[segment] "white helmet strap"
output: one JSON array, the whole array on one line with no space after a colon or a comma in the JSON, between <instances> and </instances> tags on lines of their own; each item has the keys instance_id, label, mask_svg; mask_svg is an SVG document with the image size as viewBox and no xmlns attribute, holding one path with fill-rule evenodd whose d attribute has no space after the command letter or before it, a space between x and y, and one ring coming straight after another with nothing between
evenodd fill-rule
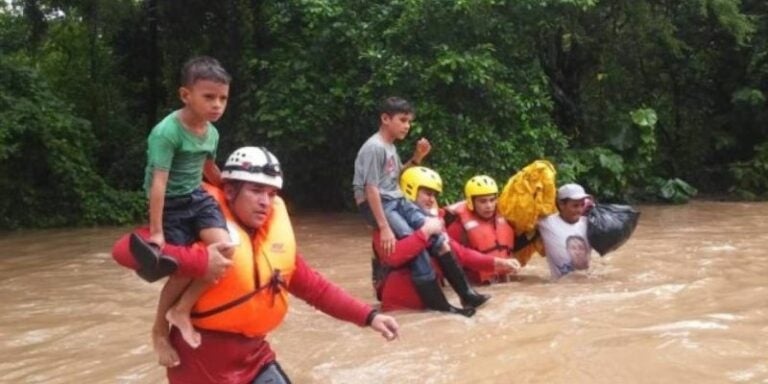
<instances>
[{"instance_id":1,"label":"white helmet strap","mask_svg":"<svg viewBox=\"0 0 768 384\"><path fill-rule=\"evenodd\" d=\"M273 163L271 154L262 146L263 147L257 147L261 150L265 157L267 161L266 167L274 167L274 163Z\"/></svg>"},{"instance_id":2,"label":"white helmet strap","mask_svg":"<svg viewBox=\"0 0 768 384\"><path fill-rule=\"evenodd\" d=\"M268 176L273 177L282 176L282 172L278 163L274 162L268 151L263 147L258 147L263 153L266 159L266 164L262 165L253 165L249 163L239 164L230 164L224 166L223 171L244 171L250 173L262 173Z\"/></svg>"}]
</instances>

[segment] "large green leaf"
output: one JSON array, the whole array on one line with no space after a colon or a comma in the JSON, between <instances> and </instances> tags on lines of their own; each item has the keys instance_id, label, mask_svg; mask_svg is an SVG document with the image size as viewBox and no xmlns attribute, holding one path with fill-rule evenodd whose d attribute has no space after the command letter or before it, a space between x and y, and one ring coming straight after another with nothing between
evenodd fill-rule
<instances>
[{"instance_id":1,"label":"large green leaf","mask_svg":"<svg viewBox=\"0 0 768 384\"><path fill-rule=\"evenodd\" d=\"M643 108L632 111L630 114L633 122L638 125L644 127L648 127L656 125L658 118L655 110L648 108Z\"/></svg>"}]
</instances>

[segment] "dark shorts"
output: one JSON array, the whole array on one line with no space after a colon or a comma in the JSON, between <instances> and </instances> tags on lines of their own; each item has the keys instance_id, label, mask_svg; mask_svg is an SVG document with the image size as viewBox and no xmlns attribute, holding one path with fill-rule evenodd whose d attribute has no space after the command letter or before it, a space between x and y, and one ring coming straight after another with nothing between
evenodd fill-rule
<instances>
[{"instance_id":1,"label":"dark shorts","mask_svg":"<svg viewBox=\"0 0 768 384\"><path fill-rule=\"evenodd\" d=\"M198 188L188 195L175 197L166 197L163 214L163 229L166 242L177 245L187 245L198 241L200 231L207 228L222 228L226 230L226 222L218 204L204 189Z\"/></svg>"},{"instance_id":2,"label":"dark shorts","mask_svg":"<svg viewBox=\"0 0 768 384\"><path fill-rule=\"evenodd\" d=\"M278 362L272 361L264 366L251 384L291 384L290 380Z\"/></svg>"}]
</instances>

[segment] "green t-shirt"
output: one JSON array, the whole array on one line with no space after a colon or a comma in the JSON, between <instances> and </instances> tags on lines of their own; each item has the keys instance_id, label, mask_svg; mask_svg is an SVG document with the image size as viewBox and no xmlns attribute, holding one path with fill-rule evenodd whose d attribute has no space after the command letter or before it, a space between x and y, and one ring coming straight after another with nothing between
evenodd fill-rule
<instances>
[{"instance_id":1,"label":"green t-shirt","mask_svg":"<svg viewBox=\"0 0 768 384\"><path fill-rule=\"evenodd\" d=\"M183 127L178 118L178 111L174 111L155 126L148 137L147 163L144 187L148 195L151 188L153 171L157 169L170 171L166 191L166 197L180 196L189 194L201 185L204 165L207 159L215 159L219 136L215 127L209 123L205 136L196 136Z\"/></svg>"}]
</instances>

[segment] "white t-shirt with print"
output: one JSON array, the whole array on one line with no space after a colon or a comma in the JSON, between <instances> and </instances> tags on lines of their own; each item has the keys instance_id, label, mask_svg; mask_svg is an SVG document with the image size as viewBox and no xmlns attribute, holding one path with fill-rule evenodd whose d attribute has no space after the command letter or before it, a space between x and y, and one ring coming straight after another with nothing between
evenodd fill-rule
<instances>
[{"instance_id":1,"label":"white t-shirt with print","mask_svg":"<svg viewBox=\"0 0 768 384\"><path fill-rule=\"evenodd\" d=\"M568 223L562 219L558 212L539 221L538 228L543 240L546 256L551 272L552 278L557 279L579 268L579 262L574 263L574 259L583 261L581 265L584 269L588 268L590 255L592 250L587 239L587 227L588 223L586 217L581 217L579 221L573 224Z\"/></svg>"}]
</instances>

